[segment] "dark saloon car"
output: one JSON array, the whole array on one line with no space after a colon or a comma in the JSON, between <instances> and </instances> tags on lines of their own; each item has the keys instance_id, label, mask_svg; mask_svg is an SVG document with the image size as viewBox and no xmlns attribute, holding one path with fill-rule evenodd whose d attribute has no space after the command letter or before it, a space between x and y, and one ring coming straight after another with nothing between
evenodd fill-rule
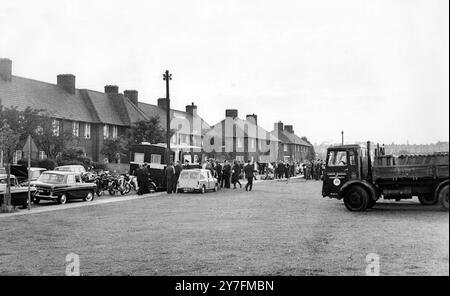
<instances>
[{"instance_id":1,"label":"dark saloon car","mask_svg":"<svg viewBox=\"0 0 450 296\"><path fill-rule=\"evenodd\" d=\"M70 199L81 199L85 201L92 201L94 198L94 193L97 186L93 183L84 183L81 178L80 174L76 172L54 171L47 171L42 173L38 180L34 184L37 191L32 202L38 203L42 200L54 200L61 204L65 204Z\"/></svg>"},{"instance_id":2,"label":"dark saloon car","mask_svg":"<svg viewBox=\"0 0 450 296\"><path fill-rule=\"evenodd\" d=\"M20 187L17 179L14 175L10 175L10 181L11 201L11 205L18 206L23 208L27 208L28 202L28 187ZM0 174L0 205L3 203L4 195L6 191L7 181L7 174ZM32 196L35 191L34 187L29 189Z\"/></svg>"}]
</instances>

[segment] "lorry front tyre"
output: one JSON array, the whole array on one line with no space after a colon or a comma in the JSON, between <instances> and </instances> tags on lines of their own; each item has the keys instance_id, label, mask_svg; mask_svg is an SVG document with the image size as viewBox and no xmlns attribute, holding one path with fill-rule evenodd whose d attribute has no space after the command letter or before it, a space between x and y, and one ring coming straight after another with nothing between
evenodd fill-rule
<instances>
[{"instance_id":1,"label":"lorry front tyre","mask_svg":"<svg viewBox=\"0 0 450 296\"><path fill-rule=\"evenodd\" d=\"M448 211L449 209L449 183L441 188L438 195L439 197L439 201L441 205L443 208L444 209Z\"/></svg>"},{"instance_id":2,"label":"lorry front tyre","mask_svg":"<svg viewBox=\"0 0 450 296\"><path fill-rule=\"evenodd\" d=\"M422 195L418 197L419 200L421 204L427 206L431 206L437 204L438 200L438 198L433 194L425 194L427 195Z\"/></svg>"},{"instance_id":3,"label":"lorry front tyre","mask_svg":"<svg viewBox=\"0 0 450 296\"><path fill-rule=\"evenodd\" d=\"M346 207L349 211L365 211L368 207L371 199L368 193L365 189L360 186L356 185L354 185L347 189L344 194L344 203Z\"/></svg>"}]
</instances>

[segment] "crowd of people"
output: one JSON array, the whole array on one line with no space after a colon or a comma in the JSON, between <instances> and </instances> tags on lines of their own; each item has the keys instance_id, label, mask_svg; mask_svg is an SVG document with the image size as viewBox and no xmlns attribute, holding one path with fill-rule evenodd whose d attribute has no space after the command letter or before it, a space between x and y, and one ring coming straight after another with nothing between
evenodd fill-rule
<instances>
[{"instance_id":1,"label":"crowd of people","mask_svg":"<svg viewBox=\"0 0 450 296\"><path fill-rule=\"evenodd\" d=\"M264 180L273 179L288 179L302 174L306 180L322 180L324 169L324 163L321 159L308 161L303 163L296 161L283 161L268 163L257 162L253 164L250 160L246 163L237 160L231 161L227 160L223 161L218 161L213 159L209 159L202 164L202 168L210 171L212 176L217 179L220 188L234 188L232 189L242 188L241 180L246 178L247 182L244 188L247 191L251 191L253 187L253 183L258 173ZM167 184L167 194L177 193L178 180L184 167L178 160L176 163L172 162L166 168L164 172L165 180ZM148 193L150 179L150 175L147 164L143 164L133 172L137 179L139 189L138 195Z\"/></svg>"}]
</instances>

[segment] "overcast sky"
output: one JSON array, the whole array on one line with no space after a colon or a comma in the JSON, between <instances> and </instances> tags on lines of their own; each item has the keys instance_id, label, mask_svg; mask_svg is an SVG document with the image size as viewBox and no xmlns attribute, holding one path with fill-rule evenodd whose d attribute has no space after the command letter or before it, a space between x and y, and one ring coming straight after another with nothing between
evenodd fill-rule
<instances>
[{"instance_id":1,"label":"overcast sky","mask_svg":"<svg viewBox=\"0 0 450 296\"><path fill-rule=\"evenodd\" d=\"M56 74L69 73L75 74L77 87L102 91L105 84L117 84L120 90L137 89L141 101L156 104L157 98L166 96L162 73L167 69L174 73L171 85L172 106L183 111L187 103L196 102L200 116L212 125L224 118L225 108L237 108L241 118L250 113L258 114L258 123L267 130L272 130L274 122L281 120L286 124L292 124L296 133L318 143L325 141L340 142L340 130L345 130L346 142L371 140L386 143L429 143L449 139L449 0L368 0L292 1L268 0L112 1L60 1L18 1L0 0L0 56L13 59L13 75L56 83Z\"/></svg>"}]
</instances>

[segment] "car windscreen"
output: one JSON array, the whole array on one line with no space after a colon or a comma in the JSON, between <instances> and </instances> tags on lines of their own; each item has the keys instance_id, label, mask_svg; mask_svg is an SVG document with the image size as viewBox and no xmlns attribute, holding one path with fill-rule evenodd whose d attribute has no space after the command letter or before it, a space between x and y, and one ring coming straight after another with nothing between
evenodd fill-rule
<instances>
[{"instance_id":1,"label":"car windscreen","mask_svg":"<svg viewBox=\"0 0 450 296\"><path fill-rule=\"evenodd\" d=\"M64 175L48 173L44 173L39 177L38 181L45 183L54 184L59 184L64 183L65 176Z\"/></svg>"}]
</instances>

